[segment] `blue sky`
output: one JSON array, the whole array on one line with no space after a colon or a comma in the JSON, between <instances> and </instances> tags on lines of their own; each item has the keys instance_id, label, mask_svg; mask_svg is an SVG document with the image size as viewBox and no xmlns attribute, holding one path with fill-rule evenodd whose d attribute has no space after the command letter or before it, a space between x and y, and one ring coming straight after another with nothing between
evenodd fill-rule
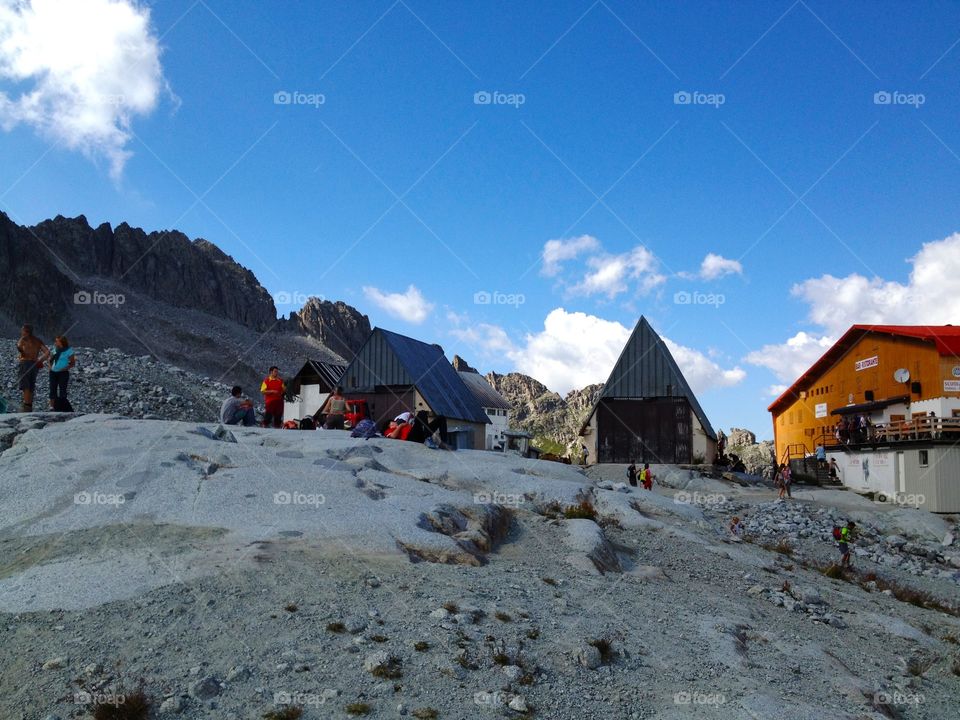
<instances>
[{"instance_id":1,"label":"blue sky","mask_svg":"<svg viewBox=\"0 0 960 720\"><path fill-rule=\"evenodd\" d=\"M485 370L528 372L558 391L604 379L640 313L667 338L716 427L745 426L770 437L768 402L853 322L943 323L960 321L959 125L960 7L954 3L628 3L623 1L522 3L409 0L342 3L74 0L65 4L0 2L0 209L26 224L59 214L155 229L171 228L209 239L253 271L289 313L309 294L344 300L370 315L372 323L443 345Z\"/></svg>"}]
</instances>

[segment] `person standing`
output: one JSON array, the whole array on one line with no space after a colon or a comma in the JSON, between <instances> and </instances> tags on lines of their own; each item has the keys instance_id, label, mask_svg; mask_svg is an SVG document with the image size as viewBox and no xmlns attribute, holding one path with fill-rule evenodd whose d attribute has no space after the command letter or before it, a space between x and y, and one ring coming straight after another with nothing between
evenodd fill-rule
<instances>
[{"instance_id":1,"label":"person standing","mask_svg":"<svg viewBox=\"0 0 960 720\"><path fill-rule=\"evenodd\" d=\"M50 355L49 368L49 406L51 410L61 412L72 412L73 409L67 398L67 392L70 370L75 366L76 360L75 351L71 348L67 338L63 334L55 337L53 351Z\"/></svg>"},{"instance_id":2,"label":"person standing","mask_svg":"<svg viewBox=\"0 0 960 720\"><path fill-rule=\"evenodd\" d=\"M33 406L33 399L38 371L50 357L49 349L41 340L34 335L32 325L24 324L21 329L21 336L17 343L18 357L18 386L22 393L21 412L32 412Z\"/></svg>"},{"instance_id":3,"label":"person standing","mask_svg":"<svg viewBox=\"0 0 960 720\"><path fill-rule=\"evenodd\" d=\"M256 424L255 412L253 407L253 403L247 398L242 397L242 388L239 386L233 386L231 390L231 395L222 403L220 411L220 421L226 425L242 425L246 427L252 426Z\"/></svg>"},{"instance_id":4,"label":"person standing","mask_svg":"<svg viewBox=\"0 0 960 720\"><path fill-rule=\"evenodd\" d=\"M637 468L634 461L632 459L627 469L628 480L630 485L637 488Z\"/></svg>"},{"instance_id":5,"label":"person standing","mask_svg":"<svg viewBox=\"0 0 960 720\"><path fill-rule=\"evenodd\" d=\"M653 480L654 478L650 469L649 463L645 463L643 469L640 474L640 479L644 488L649 491L652 491Z\"/></svg>"},{"instance_id":6,"label":"person standing","mask_svg":"<svg viewBox=\"0 0 960 720\"><path fill-rule=\"evenodd\" d=\"M845 568L850 566L851 562L850 551L850 546L852 543L852 535L856 525L854 521L850 520L844 527L840 529L838 547L841 557L841 567Z\"/></svg>"},{"instance_id":7,"label":"person standing","mask_svg":"<svg viewBox=\"0 0 960 720\"><path fill-rule=\"evenodd\" d=\"M326 415L323 426L324 429L344 429L345 416L347 407L346 400L343 395L343 390L341 386L337 386L334 391L327 399L323 406L314 416L314 420L319 421L321 415Z\"/></svg>"},{"instance_id":8,"label":"person standing","mask_svg":"<svg viewBox=\"0 0 960 720\"><path fill-rule=\"evenodd\" d=\"M267 378L263 380L260 390L264 397L265 407L263 427L281 428L283 423L284 397L286 390L286 386L279 374L278 366L270 366Z\"/></svg>"}]
</instances>

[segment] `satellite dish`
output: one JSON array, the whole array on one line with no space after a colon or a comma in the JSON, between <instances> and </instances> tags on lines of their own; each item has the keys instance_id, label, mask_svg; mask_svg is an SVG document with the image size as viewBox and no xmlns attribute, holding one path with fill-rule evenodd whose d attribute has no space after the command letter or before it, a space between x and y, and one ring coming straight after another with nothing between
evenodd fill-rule
<instances>
[{"instance_id":1,"label":"satellite dish","mask_svg":"<svg viewBox=\"0 0 960 720\"><path fill-rule=\"evenodd\" d=\"M899 383L907 383L910 379L910 375L909 371L905 368L900 368L895 371L894 376L895 381Z\"/></svg>"}]
</instances>

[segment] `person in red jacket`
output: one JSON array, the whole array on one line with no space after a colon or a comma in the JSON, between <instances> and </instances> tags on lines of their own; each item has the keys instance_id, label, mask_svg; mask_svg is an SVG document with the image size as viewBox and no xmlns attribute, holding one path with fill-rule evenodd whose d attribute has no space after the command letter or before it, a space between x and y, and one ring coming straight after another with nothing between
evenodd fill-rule
<instances>
[{"instance_id":1,"label":"person in red jacket","mask_svg":"<svg viewBox=\"0 0 960 720\"><path fill-rule=\"evenodd\" d=\"M279 375L278 367L272 366L267 377L263 380L260 390L264 396L265 408L263 427L282 428L284 406L285 384Z\"/></svg>"}]
</instances>

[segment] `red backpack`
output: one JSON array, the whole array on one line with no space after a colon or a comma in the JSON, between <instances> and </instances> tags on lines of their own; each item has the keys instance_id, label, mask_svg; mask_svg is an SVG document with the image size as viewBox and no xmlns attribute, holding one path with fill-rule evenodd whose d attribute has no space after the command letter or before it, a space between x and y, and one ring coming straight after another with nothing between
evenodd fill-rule
<instances>
[{"instance_id":1,"label":"red backpack","mask_svg":"<svg viewBox=\"0 0 960 720\"><path fill-rule=\"evenodd\" d=\"M832 530L833 538L838 541L842 539L842 531L840 526L834 526Z\"/></svg>"}]
</instances>

